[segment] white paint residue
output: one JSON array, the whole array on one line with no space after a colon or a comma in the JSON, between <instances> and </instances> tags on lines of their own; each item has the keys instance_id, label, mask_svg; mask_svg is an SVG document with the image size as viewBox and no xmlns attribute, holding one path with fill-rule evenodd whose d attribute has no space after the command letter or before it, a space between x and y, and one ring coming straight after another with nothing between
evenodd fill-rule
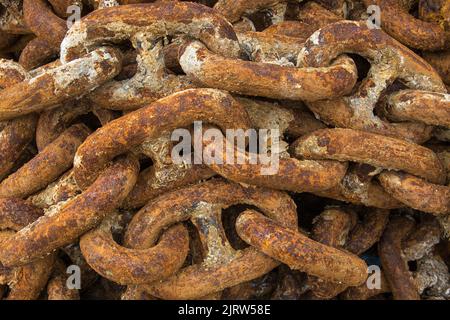
<instances>
[{"instance_id":1,"label":"white paint residue","mask_svg":"<svg viewBox=\"0 0 450 320\"><path fill-rule=\"evenodd\" d=\"M202 68L202 63L197 57L197 55L198 51L202 49L202 45L198 42L194 42L189 45L186 48L184 52L180 58L180 63L183 69L186 73L192 73L194 74L199 72Z\"/></svg>"}]
</instances>

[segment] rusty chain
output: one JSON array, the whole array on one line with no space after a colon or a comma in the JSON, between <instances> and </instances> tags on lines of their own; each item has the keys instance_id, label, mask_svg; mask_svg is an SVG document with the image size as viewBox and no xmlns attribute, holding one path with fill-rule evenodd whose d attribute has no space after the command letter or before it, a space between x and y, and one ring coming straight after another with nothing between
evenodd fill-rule
<instances>
[{"instance_id":1,"label":"rusty chain","mask_svg":"<svg viewBox=\"0 0 450 320\"><path fill-rule=\"evenodd\" d=\"M175 299L450 299L450 74L450 4L444 0L275 0L161 1L133 0L0 0L0 299L28 299L69 300L99 298L132 300ZM81 287L69 287L69 268L79 268ZM180 150L177 138L190 137ZM379 10L380 16L371 16L369 9Z\"/></svg>"}]
</instances>

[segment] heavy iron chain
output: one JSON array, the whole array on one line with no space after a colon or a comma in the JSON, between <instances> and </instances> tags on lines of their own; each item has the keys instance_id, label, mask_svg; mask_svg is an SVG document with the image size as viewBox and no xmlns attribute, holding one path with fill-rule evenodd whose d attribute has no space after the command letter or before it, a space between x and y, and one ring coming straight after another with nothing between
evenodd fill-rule
<instances>
[{"instance_id":1,"label":"heavy iron chain","mask_svg":"<svg viewBox=\"0 0 450 320\"><path fill-rule=\"evenodd\" d=\"M383 296L398 299L450 299L450 145L450 4L444 0L337 0L299 1L277 0L161 1L0 0L0 299L36 299L43 295L50 300L78 299L100 294L100 298L131 299L366 299ZM278 130L278 136L265 139L271 153L279 158L275 174L263 175L264 162L250 162L261 150L227 148L229 130L265 129ZM204 122L200 135L194 135L192 145L202 147L204 163L176 163L172 157L172 131L180 129L193 133L193 123ZM69 260L81 269L82 290L67 288ZM381 267L379 287L369 289L367 269L373 259ZM368 6L379 8L382 17L378 26L368 24ZM126 286L126 291L104 290L108 281ZM71 9L78 9L81 18L70 27ZM216 130L215 140L202 139L208 130ZM227 163L229 155L243 163ZM418 268L410 270L411 260Z\"/></svg>"}]
</instances>

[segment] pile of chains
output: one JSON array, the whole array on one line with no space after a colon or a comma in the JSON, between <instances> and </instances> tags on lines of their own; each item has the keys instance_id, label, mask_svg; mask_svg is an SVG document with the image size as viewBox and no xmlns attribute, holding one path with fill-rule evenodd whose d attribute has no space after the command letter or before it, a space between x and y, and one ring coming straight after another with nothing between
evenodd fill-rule
<instances>
[{"instance_id":1,"label":"pile of chains","mask_svg":"<svg viewBox=\"0 0 450 320\"><path fill-rule=\"evenodd\" d=\"M0 0L0 299L450 299L450 31L450 0L221 0L217 1L61 0ZM245 160L234 164L224 160L223 148L228 142L225 132L229 130L270 129L267 154L278 157L276 172L262 175L266 163L250 161L262 153L258 148L232 148L231 157ZM205 150L202 162L178 162L173 159L173 131L181 129L194 135L189 144ZM215 139L201 139L210 129L215 131ZM204 122L199 135L195 123ZM183 154L185 160L195 155Z\"/></svg>"}]
</instances>

